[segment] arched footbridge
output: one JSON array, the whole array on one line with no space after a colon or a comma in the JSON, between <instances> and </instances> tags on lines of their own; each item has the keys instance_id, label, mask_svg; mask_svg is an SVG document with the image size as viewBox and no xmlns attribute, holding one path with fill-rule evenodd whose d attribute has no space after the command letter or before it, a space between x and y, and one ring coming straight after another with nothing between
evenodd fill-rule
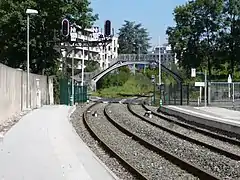
<instances>
[{"instance_id":1,"label":"arched footbridge","mask_svg":"<svg viewBox=\"0 0 240 180\"><path fill-rule=\"evenodd\" d=\"M96 83L104 76L110 72L114 70L123 66L138 64L143 65L147 65L153 63L159 64L158 63L158 59L156 58L149 58L149 56L144 55L144 57L140 58L137 57L137 55L133 56L134 55L129 56L129 54L126 59L126 54L123 59L123 56L119 56L117 59L113 60L111 65L108 68L101 71L102 70L96 70L95 72L85 73L84 75L84 79L90 86L93 91L97 90L96 89ZM166 65L166 63L162 63L161 66L162 71L163 71L171 75L176 81L181 83L183 80L177 72L173 72L170 68L170 64L169 63L167 68ZM81 80L81 74L76 76L75 77L76 80Z\"/></svg>"}]
</instances>

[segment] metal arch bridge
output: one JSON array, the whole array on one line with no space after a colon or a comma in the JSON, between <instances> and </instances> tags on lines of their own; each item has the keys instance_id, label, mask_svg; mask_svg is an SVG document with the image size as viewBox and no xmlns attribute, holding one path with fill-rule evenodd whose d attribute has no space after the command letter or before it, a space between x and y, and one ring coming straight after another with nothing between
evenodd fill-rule
<instances>
[{"instance_id":1,"label":"metal arch bridge","mask_svg":"<svg viewBox=\"0 0 240 180\"><path fill-rule=\"evenodd\" d=\"M149 64L154 63L154 62L158 64L158 56L156 56L149 54L142 54L138 55L134 54L120 54L117 59L112 60L110 65L108 68L101 71L102 70L97 70L93 72L84 73L84 77L85 81L87 81L93 91L97 90L96 89L96 85L97 81L101 79L104 76L113 70L114 70L120 67L129 65L138 64L146 65ZM171 62L167 64L163 62L161 65L161 69L165 72L172 75L175 80L181 83L183 80L177 72L173 72L170 67L171 66ZM80 79L81 81L81 74L76 76L73 78L79 81Z\"/></svg>"}]
</instances>

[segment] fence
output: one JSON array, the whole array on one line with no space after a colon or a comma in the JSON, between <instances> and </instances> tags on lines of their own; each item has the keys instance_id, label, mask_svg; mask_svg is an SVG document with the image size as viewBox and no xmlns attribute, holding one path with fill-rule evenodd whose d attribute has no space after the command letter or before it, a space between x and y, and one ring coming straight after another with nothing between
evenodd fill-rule
<instances>
[{"instance_id":1,"label":"fence","mask_svg":"<svg viewBox=\"0 0 240 180\"><path fill-rule=\"evenodd\" d=\"M176 84L163 84L160 89L160 91L162 99L163 104L168 105L185 105L189 104L189 87L188 85L184 85L180 83Z\"/></svg>"},{"instance_id":2,"label":"fence","mask_svg":"<svg viewBox=\"0 0 240 180\"><path fill-rule=\"evenodd\" d=\"M237 107L235 108L240 107L240 82L229 83L225 82L209 82L207 88L207 93L206 97L208 105L221 107L232 108L233 106ZM188 94L189 100L188 98L189 105L197 106L200 105L200 106L204 105L205 99L205 92L204 87L196 87L193 85L187 85L189 86L188 91L185 92L184 87L183 90L183 95ZM183 103L183 105L185 101L183 96Z\"/></svg>"},{"instance_id":3,"label":"fence","mask_svg":"<svg viewBox=\"0 0 240 180\"><path fill-rule=\"evenodd\" d=\"M208 102L210 105L226 107L238 106L239 108L240 104L240 82L226 83L228 82L211 82L210 84L209 82L208 95Z\"/></svg>"},{"instance_id":4,"label":"fence","mask_svg":"<svg viewBox=\"0 0 240 180\"><path fill-rule=\"evenodd\" d=\"M71 80L69 79L61 79L60 82L60 104L71 105L72 87ZM88 98L87 93L87 86L79 86L81 85L75 82L74 87L74 99L73 97L74 102L72 103L81 103L86 102Z\"/></svg>"},{"instance_id":5,"label":"fence","mask_svg":"<svg viewBox=\"0 0 240 180\"><path fill-rule=\"evenodd\" d=\"M184 85L180 84L170 84L166 85L166 84L162 85L160 90L163 104L168 105L180 105L203 106L205 101L204 87L197 87L192 84L188 84ZM225 82L209 82L207 88L207 97L206 97L208 105L230 108L240 109L240 82L229 83ZM158 98L156 104L158 105Z\"/></svg>"},{"instance_id":6,"label":"fence","mask_svg":"<svg viewBox=\"0 0 240 180\"><path fill-rule=\"evenodd\" d=\"M0 63L0 122L6 119L12 115L23 110L27 108L26 95L27 97L27 73L21 70L14 69L6 66ZM38 99L37 98L37 91L40 90L40 96L41 104L44 105L49 104L53 104L53 79L46 76L38 75L34 74L30 74L30 98L29 102L31 108L36 108ZM39 90L37 87L37 79L39 79Z\"/></svg>"}]
</instances>

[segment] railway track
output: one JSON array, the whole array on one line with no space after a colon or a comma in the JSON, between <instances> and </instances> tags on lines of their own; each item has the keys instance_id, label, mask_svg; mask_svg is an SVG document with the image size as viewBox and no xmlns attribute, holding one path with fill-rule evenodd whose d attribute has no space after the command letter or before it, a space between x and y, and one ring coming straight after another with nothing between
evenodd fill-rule
<instances>
[{"instance_id":1,"label":"railway track","mask_svg":"<svg viewBox=\"0 0 240 180\"><path fill-rule=\"evenodd\" d=\"M161 113L156 112L151 108L147 107L143 102L142 107L147 111L151 111L153 115L158 117L162 119L171 123L173 123L180 126L194 131L205 135L210 137L215 138L222 141L231 143L232 144L240 146L240 140L232 138L216 133L213 132L206 129L201 128L197 126L195 126L180 120L177 118L172 116L172 117L168 115L165 115Z\"/></svg>"},{"instance_id":2,"label":"railway track","mask_svg":"<svg viewBox=\"0 0 240 180\"><path fill-rule=\"evenodd\" d=\"M156 127L161 129L180 138L184 139L188 141L196 144L202 146L209 148L212 151L214 151L235 160L240 160L240 147L236 145L235 147L234 145L234 151L230 152L232 151L227 150L228 148L228 144L226 144L226 141L222 141L220 142L220 140L216 138L218 136L215 136L215 141L217 140L222 144L218 144L218 146L210 144L199 139L200 138L195 138L191 137L191 135L189 136L190 133L188 133L185 131L184 131L185 133L181 133L176 130L174 130L168 126L173 126L173 124L165 125L167 124L163 125L161 123L154 121L139 114L132 109L130 104L128 104L128 110L134 115ZM219 147L217 147L221 145L225 145L224 149ZM187 131L190 129L186 129ZM209 137L204 137L207 138ZM236 143L235 140L234 142ZM200 137L202 137L201 135Z\"/></svg>"},{"instance_id":3,"label":"railway track","mask_svg":"<svg viewBox=\"0 0 240 180\"><path fill-rule=\"evenodd\" d=\"M185 131L178 132L179 127L172 128L176 125L172 122L167 124L162 120L159 121L159 116L156 121L153 115L153 118L144 117L145 110L150 110L145 108L146 109L139 108L138 111L134 112L131 107L140 107L142 106L131 105L129 104L127 108L131 112L134 117L138 119L140 118L144 123L139 122L141 125L138 127L134 127L131 123L138 120L131 120L135 119L130 117L122 120L121 124L127 124L128 127L132 126L133 131L137 132L142 131L141 129L146 129L148 124L148 128L152 131L156 131L156 137L152 134L147 131L143 131L142 134L148 139L152 140L157 146L161 144L161 147L169 146L169 144L162 141L170 141L171 143L173 137L178 137L176 138L182 139L179 144L185 143L186 141L193 144L197 144L191 147L189 146L188 150L185 148L176 148L180 150L178 151L186 150L190 152L192 157L189 159L185 156L185 160L194 162L194 164L198 165L197 159L202 157L205 162L208 161L208 163L200 163L202 168L210 172L214 171L212 172L216 175L218 175L218 171L222 171L220 169L224 170L220 173L220 177L224 179L235 179L240 177L239 168L240 157L238 152L240 151L240 147L238 146L236 141L229 147L229 151L226 150L229 144L224 141L220 143L218 142L215 143L221 147L226 143L225 147L226 149L220 149L216 146L208 144L200 139L195 139L191 137L192 134ZM164 135L170 137L161 139L162 133L159 132L166 132L170 135ZM192 152L191 148L197 148L196 152ZM181 153L176 153L177 156L182 157ZM215 167L219 167L221 168L216 170ZM206 159L204 154L200 153L205 152ZM127 112L124 108L123 112ZM231 149L234 145L235 149ZM210 157L207 157L208 153L210 155ZM233 170L228 171L229 168ZM159 137L157 132L160 133ZM209 168L206 167L210 164ZM125 113L121 113L122 116ZM174 150L172 154L175 154ZM211 162L211 159L215 161ZM199 152L200 154L195 154ZM207 152L212 152L210 154ZM217 141L217 139L214 140Z\"/></svg>"},{"instance_id":4,"label":"railway track","mask_svg":"<svg viewBox=\"0 0 240 180\"><path fill-rule=\"evenodd\" d=\"M89 121L89 113L91 113L91 109L95 106L96 106L101 103L96 103L92 105L84 112L83 117L83 121L85 125L90 132L93 137L103 144L104 148L108 150L107 151L119 160L124 164L124 166L128 167L129 171L133 173L139 179L144 180L148 180L148 177L147 177L143 174L136 168L135 168L133 164L130 163L117 152L108 144L109 143L98 135L98 134Z\"/></svg>"},{"instance_id":5,"label":"railway track","mask_svg":"<svg viewBox=\"0 0 240 180\"><path fill-rule=\"evenodd\" d=\"M189 179L221 179L213 174L206 171L201 168L186 161L169 152L168 152L143 138L137 134L129 130L121 124L117 122L114 118L111 118L111 111L109 110L107 104L99 113L103 113L103 116L101 116L101 125L105 123L105 125L110 126L108 130L109 130L109 136L111 136L113 132L113 129L117 130L121 133L118 137L114 135L113 139L118 138L121 136L126 136L131 138L133 144L138 142L137 149L141 149L150 155L143 158L150 158L151 154L161 155L157 158L156 162L161 160L165 166L170 163L171 168L176 168L177 170L179 172L184 174L188 173L191 174ZM139 160L138 156L138 161L132 162L132 158L120 153L119 146L117 149L115 143L110 143L111 139L106 140L101 134L96 125L93 125L100 120L90 120L95 118L91 117L91 113L98 104L94 104L93 106L89 107L87 111L84 114L83 119L84 117L84 122L87 127L91 132L106 148L126 165L130 168L132 172L136 175L138 179L166 179L166 177L159 177L152 175L147 174L155 168L153 167L147 170L143 168L138 168L142 166L137 165ZM122 148L130 146L130 144L127 144L128 140L127 139L126 144L122 145ZM143 159L147 164L150 159ZM181 170L177 169L180 168ZM121 141L124 142L126 141ZM127 152L130 153L132 152Z\"/></svg>"}]
</instances>

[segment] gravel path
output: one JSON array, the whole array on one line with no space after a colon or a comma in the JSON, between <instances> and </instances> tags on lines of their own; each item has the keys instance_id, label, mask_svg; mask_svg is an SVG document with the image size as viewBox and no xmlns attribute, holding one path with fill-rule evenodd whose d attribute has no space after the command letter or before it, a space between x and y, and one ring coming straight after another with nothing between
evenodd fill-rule
<instances>
[{"instance_id":1,"label":"gravel path","mask_svg":"<svg viewBox=\"0 0 240 180\"><path fill-rule=\"evenodd\" d=\"M89 121L94 130L98 135L102 139L108 142L110 146L124 158L128 160L132 164L133 164L151 179L162 179L160 180L169 179L197 179L197 178L183 170L178 167L157 154L149 150L131 138L120 131L113 125L109 122L103 114L103 110L105 106L104 104L97 105L99 106L94 107L92 111L98 111L98 117L92 117L89 113ZM122 179L127 179L127 177L121 176Z\"/></svg>"},{"instance_id":2,"label":"gravel path","mask_svg":"<svg viewBox=\"0 0 240 180\"><path fill-rule=\"evenodd\" d=\"M240 146L236 145L223 141L208 136L197 132L193 130L185 128L179 125L165 120L153 115L151 119L148 119L151 121L164 127L166 127L172 130L181 134L186 135L194 139L196 139L202 142L204 142L218 148L240 155ZM145 111L143 107L139 105L140 106L133 105L135 106L131 106L132 110L142 116L144 115Z\"/></svg>"},{"instance_id":3,"label":"gravel path","mask_svg":"<svg viewBox=\"0 0 240 180\"><path fill-rule=\"evenodd\" d=\"M82 115L85 110L93 103L89 103L91 104L85 104L82 108L81 106L77 106L76 110L74 112L71 116L71 121L76 131L80 137L90 148L103 163L114 173L121 179L131 180L135 180L137 178L134 178L130 172L124 167L121 164L117 159L109 155L102 147L99 143L99 142L94 139L86 128L83 122Z\"/></svg>"},{"instance_id":4,"label":"gravel path","mask_svg":"<svg viewBox=\"0 0 240 180\"><path fill-rule=\"evenodd\" d=\"M151 125L148 123L141 120L130 113L127 108L127 105L113 104L108 108L112 113L110 114L112 118L123 125L128 129L136 133L147 140L155 144L161 148L178 156L179 157L199 166L208 171L211 172L224 179L240 179L240 162L231 159L221 155L214 152L209 151L207 148L193 144L182 139L176 137L171 134Z\"/></svg>"}]
</instances>

